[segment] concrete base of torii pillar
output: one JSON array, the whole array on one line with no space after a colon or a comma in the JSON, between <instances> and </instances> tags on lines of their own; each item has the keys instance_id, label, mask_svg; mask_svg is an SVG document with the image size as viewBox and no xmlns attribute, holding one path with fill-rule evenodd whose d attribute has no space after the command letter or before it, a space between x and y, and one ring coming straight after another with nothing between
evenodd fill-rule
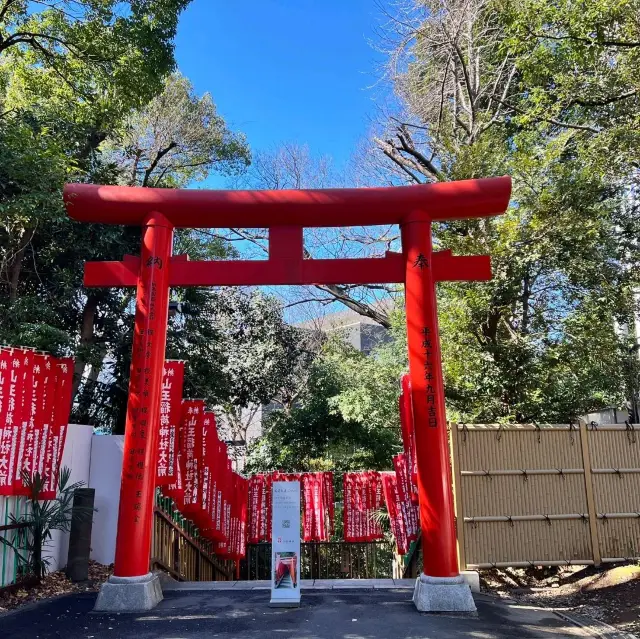
<instances>
[{"instance_id":1,"label":"concrete base of torii pillar","mask_svg":"<svg viewBox=\"0 0 640 639\"><path fill-rule=\"evenodd\" d=\"M112 576L102 586L95 604L94 612L141 612L150 610L163 600L162 588L158 575L151 573L137 577L122 577Z\"/></svg>"},{"instance_id":2,"label":"concrete base of torii pillar","mask_svg":"<svg viewBox=\"0 0 640 639\"><path fill-rule=\"evenodd\" d=\"M414 591L413 601L418 611L436 613L476 613L476 608L470 587L465 578L461 575L454 577L430 577L423 573L417 579Z\"/></svg>"}]
</instances>

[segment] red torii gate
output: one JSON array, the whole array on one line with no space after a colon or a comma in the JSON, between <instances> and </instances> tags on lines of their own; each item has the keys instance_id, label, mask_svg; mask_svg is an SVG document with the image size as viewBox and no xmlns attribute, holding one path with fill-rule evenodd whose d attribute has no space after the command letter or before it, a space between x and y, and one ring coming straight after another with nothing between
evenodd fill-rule
<instances>
[{"instance_id":1,"label":"red torii gate","mask_svg":"<svg viewBox=\"0 0 640 639\"><path fill-rule=\"evenodd\" d=\"M85 287L137 287L136 308L114 575L102 590L97 606L101 609L149 609L161 598L159 585L148 572L152 524L162 370L164 363L170 286L188 286L404 283L418 470L424 573L417 581L414 600L419 610L475 610L469 591L460 576L458 566L435 289L436 281L490 280L490 256L453 256L450 251L432 252L431 222L498 215L507 209L511 191L511 178L506 177L402 187L282 191L227 191L179 190L73 184L65 186L64 199L69 216L81 222L137 225L142 227L141 257L125 256L122 262L90 262L85 265ZM382 258L348 259L303 259L303 228L313 227L376 225L400 224L403 254L389 252ZM257 227L269 229L269 259L257 261L190 261L186 255L172 256L173 228Z\"/></svg>"}]
</instances>

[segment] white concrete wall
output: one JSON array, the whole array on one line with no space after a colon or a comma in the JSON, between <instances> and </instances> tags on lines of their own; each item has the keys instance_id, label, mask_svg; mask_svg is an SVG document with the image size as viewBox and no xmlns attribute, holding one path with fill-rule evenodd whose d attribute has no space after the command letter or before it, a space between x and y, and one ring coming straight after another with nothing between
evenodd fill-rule
<instances>
[{"instance_id":1,"label":"white concrete wall","mask_svg":"<svg viewBox=\"0 0 640 639\"><path fill-rule=\"evenodd\" d=\"M99 435L95 434L93 438L91 451L89 487L95 489L95 506L98 510L94 515L91 546L91 558L102 564L110 564L114 562L122 466L124 440L124 436Z\"/></svg>"},{"instance_id":2,"label":"white concrete wall","mask_svg":"<svg viewBox=\"0 0 640 639\"><path fill-rule=\"evenodd\" d=\"M68 467L71 471L69 483L83 482L84 486L88 486L93 432L93 426L69 424L61 462L61 468ZM51 541L45 550L45 555L49 556L50 563L50 570L56 570L66 567L68 553L69 533L58 531L53 531Z\"/></svg>"},{"instance_id":3,"label":"white concrete wall","mask_svg":"<svg viewBox=\"0 0 640 639\"><path fill-rule=\"evenodd\" d=\"M103 564L109 564L114 562L124 436L95 435L92 426L69 424L61 462L61 468L68 467L71 471L69 483L83 482L84 486L95 489L95 506L97 510L93 517L91 558ZM69 534L61 531L52 531L52 538L47 544L43 552L50 562L49 570L53 571L62 569L67 565ZM14 512L22 513L24 509L25 498L8 498L0 497L0 523L4 524ZM0 570L4 569L0 578L0 586L11 582L13 571L12 553L8 549L3 555L0 549Z\"/></svg>"}]
</instances>

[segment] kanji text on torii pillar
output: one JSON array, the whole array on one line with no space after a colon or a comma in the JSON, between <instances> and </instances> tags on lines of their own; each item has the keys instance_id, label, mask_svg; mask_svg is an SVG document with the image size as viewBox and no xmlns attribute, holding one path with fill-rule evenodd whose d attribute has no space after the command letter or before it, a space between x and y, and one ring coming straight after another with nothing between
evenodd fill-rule
<instances>
[{"instance_id":1,"label":"kanji text on torii pillar","mask_svg":"<svg viewBox=\"0 0 640 639\"><path fill-rule=\"evenodd\" d=\"M409 358L412 387L425 574L419 578L414 599L419 609L453 610L473 606L473 602L447 603L447 592L459 591L461 586L457 556L435 291L437 281L488 280L491 276L489 256L453 256L450 251L432 252L431 223L437 221L498 215L507 209L511 190L509 177L402 187L285 191L225 191L179 190L73 184L65 186L65 203L70 216L79 221L142 226L141 256L123 256L122 261L86 263L85 287L137 287L135 327L127 416L114 580L122 587L148 577L154 482L159 418L161 375L163 369L170 287L254 285L405 283ZM353 226L400 224L403 253L386 253L384 257L359 259L304 259L303 234L304 227ZM269 229L269 257L262 261L189 261L187 255L172 256L173 228L257 227Z\"/></svg>"}]
</instances>

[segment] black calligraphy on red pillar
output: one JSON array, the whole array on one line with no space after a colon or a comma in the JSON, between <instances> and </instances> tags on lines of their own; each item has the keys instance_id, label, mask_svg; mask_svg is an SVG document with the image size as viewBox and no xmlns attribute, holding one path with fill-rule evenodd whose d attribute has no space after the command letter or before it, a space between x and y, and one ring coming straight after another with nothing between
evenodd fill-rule
<instances>
[{"instance_id":1,"label":"black calligraphy on red pillar","mask_svg":"<svg viewBox=\"0 0 640 639\"><path fill-rule=\"evenodd\" d=\"M436 396L433 384L434 379L433 372L433 347L432 340L438 338L432 335L432 330L428 327L423 327L422 332L422 342L421 346L424 359L424 378L427 383L426 388L426 401L428 408L428 416L427 425L432 428L437 428L438 425L436 407Z\"/></svg>"},{"instance_id":2,"label":"black calligraphy on red pillar","mask_svg":"<svg viewBox=\"0 0 640 639\"><path fill-rule=\"evenodd\" d=\"M427 258L421 252L417 257L413 265L415 269L416 267L423 271L424 268L428 268L429 264Z\"/></svg>"},{"instance_id":3,"label":"black calligraphy on red pillar","mask_svg":"<svg viewBox=\"0 0 640 639\"><path fill-rule=\"evenodd\" d=\"M138 484L143 481L145 470L145 456L150 414L149 404L153 350L155 337L153 329L148 326L156 317L157 286L152 273L154 269L162 270L162 260L158 258L150 258L145 265L145 271L142 275L141 291L137 306L136 323L134 330L134 349L132 361L132 370L130 424L132 430L131 445L127 452L124 470L127 479ZM142 491L136 490L136 499L133 505L133 521L137 524L141 521L140 512L142 508Z\"/></svg>"}]
</instances>

